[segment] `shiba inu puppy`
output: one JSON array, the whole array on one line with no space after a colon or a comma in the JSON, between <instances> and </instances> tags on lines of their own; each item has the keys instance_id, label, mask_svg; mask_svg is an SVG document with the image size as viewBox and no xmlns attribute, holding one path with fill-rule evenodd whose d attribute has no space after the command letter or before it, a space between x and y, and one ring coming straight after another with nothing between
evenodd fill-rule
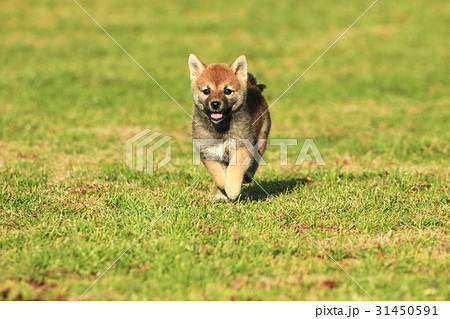
<instances>
[{"instance_id":1,"label":"shiba inu puppy","mask_svg":"<svg viewBox=\"0 0 450 319\"><path fill-rule=\"evenodd\" d=\"M259 160L264 153L271 124L268 106L262 94L265 86L257 83L255 78L248 72L246 59L244 55L239 56L231 65L223 64L214 64L206 65L192 53L189 57L189 64L192 96L194 104L194 109L192 125L192 134L195 148L199 153L202 162L217 185L216 199L236 199L241 194L242 184L251 182L259 164Z\"/></svg>"}]
</instances>

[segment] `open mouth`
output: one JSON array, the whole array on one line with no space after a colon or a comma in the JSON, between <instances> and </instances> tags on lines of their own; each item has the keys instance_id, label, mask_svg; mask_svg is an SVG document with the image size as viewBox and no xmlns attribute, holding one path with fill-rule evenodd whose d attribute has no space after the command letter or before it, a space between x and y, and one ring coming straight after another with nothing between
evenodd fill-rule
<instances>
[{"instance_id":1,"label":"open mouth","mask_svg":"<svg viewBox=\"0 0 450 319\"><path fill-rule=\"evenodd\" d=\"M215 120L217 121L222 119L224 115L223 113L218 113L214 112L210 114L211 119Z\"/></svg>"},{"instance_id":2,"label":"open mouth","mask_svg":"<svg viewBox=\"0 0 450 319\"><path fill-rule=\"evenodd\" d=\"M221 121L226 118L229 113L231 112L231 108L229 109L228 109L223 112L207 112L209 116L211 121L215 123L217 123Z\"/></svg>"}]
</instances>

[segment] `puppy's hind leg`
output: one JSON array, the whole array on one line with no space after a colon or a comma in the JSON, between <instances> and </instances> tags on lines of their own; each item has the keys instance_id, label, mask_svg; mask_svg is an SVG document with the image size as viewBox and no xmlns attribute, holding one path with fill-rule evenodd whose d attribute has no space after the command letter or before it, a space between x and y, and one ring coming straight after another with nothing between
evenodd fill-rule
<instances>
[{"instance_id":1,"label":"puppy's hind leg","mask_svg":"<svg viewBox=\"0 0 450 319\"><path fill-rule=\"evenodd\" d=\"M263 143L259 146L260 145L255 146L260 148L256 151L259 152L255 155L259 155L253 157L250 165L246 172L245 172L243 180L243 183L248 183L252 182L254 176L259 166L259 161L262 160L262 157L264 153L267 143L267 134L262 134L263 138L259 139L258 145L261 141Z\"/></svg>"},{"instance_id":2,"label":"puppy's hind leg","mask_svg":"<svg viewBox=\"0 0 450 319\"><path fill-rule=\"evenodd\" d=\"M246 184L251 183L255 174L257 169L258 169L259 165L257 161L253 159L251 164L250 166L245 173L243 179L243 183Z\"/></svg>"}]
</instances>

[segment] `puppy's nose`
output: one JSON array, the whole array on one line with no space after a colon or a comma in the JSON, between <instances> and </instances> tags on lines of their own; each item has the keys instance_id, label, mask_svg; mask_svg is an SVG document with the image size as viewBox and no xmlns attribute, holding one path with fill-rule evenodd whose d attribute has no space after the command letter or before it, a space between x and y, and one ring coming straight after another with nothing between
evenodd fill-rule
<instances>
[{"instance_id":1,"label":"puppy's nose","mask_svg":"<svg viewBox=\"0 0 450 319\"><path fill-rule=\"evenodd\" d=\"M212 109L216 110L220 108L221 104L221 102L216 100L214 102L213 100L210 104Z\"/></svg>"}]
</instances>

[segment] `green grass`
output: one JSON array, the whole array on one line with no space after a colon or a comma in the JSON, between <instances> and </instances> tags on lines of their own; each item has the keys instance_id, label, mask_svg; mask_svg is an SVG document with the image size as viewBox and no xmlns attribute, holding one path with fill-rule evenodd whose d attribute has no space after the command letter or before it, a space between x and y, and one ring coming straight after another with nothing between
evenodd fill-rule
<instances>
[{"instance_id":1,"label":"green grass","mask_svg":"<svg viewBox=\"0 0 450 319\"><path fill-rule=\"evenodd\" d=\"M301 167L292 165L300 148L290 147L288 167L278 166L279 150L270 146L264 158L269 164L259 170L255 178L273 196L272 200L255 183L245 188L247 198L235 203L212 203L213 184L203 167L193 166L189 117L109 38L71 1L27 1L2 3L0 91L0 300L33 300L76 299L198 177L197 183L83 296L83 300L368 300L368 296L283 212L278 203L377 300L446 300L450 299L449 248L449 104L448 23L445 19L450 7L448 1L379 1L272 109L272 138L313 138L327 164L324 168L308 163ZM187 63L188 54L193 52L206 62L232 62L239 54L246 54L252 73L268 87L265 95L270 104L368 7L372 1L245 1L212 2L200 1L81 1L80 2L181 105L192 112ZM146 127L172 137L172 161L152 176L125 167L125 141Z\"/></svg>"}]
</instances>

